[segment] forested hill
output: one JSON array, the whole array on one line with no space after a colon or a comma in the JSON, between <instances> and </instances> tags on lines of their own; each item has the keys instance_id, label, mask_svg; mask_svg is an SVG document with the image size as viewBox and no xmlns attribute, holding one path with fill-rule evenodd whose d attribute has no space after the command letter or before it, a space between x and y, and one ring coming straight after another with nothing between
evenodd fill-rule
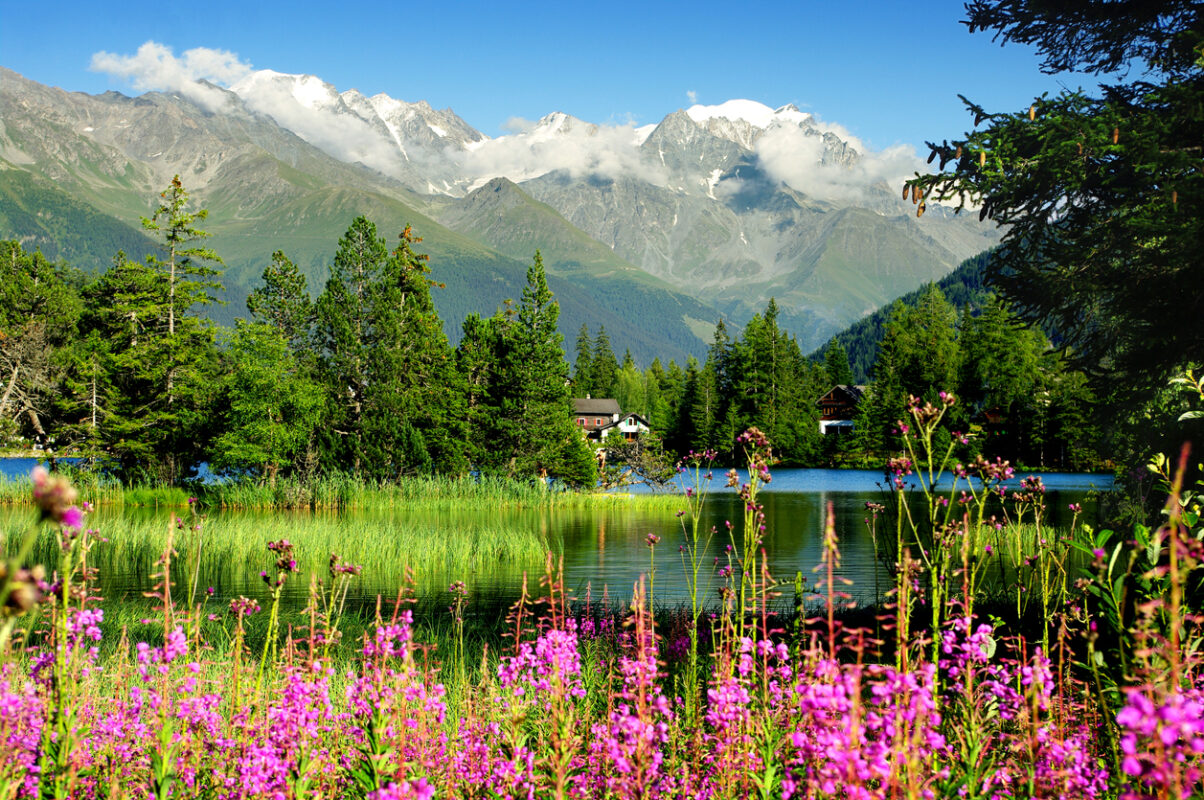
<instances>
[{"instance_id":1,"label":"forested hill","mask_svg":"<svg viewBox=\"0 0 1204 800\"><path fill-rule=\"evenodd\" d=\"M885 326L897 305L916 306L927 284L880 308L837 334L834 339L845 349L856 383L868 383L885 333ZM993 251L988 250L964 261L949 275L936 282L950 304L960 309L968 305L977 310L991 292L985 283L985 272ZM823 362L825 346L811 355L812 360Z\"/></svg>"}]
</instances>

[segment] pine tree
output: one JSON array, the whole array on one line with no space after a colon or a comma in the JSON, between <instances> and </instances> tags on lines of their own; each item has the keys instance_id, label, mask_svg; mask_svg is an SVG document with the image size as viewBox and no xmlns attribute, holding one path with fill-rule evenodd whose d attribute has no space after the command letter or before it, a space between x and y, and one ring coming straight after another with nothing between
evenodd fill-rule
<instances>
[{"instance_id":1,"label":"pine tree","mask_svg":"<svg viewBox=\"0 0 1204 800\"><path fill-rule=\"evenodd\" d=\"M587 397L593 394L592 382L593 344L587 324L583 322L576 341L576 354L572 379L574 397Z\"/></svg>"},{"instance_id":2,"label":"pine tree","mask_svg":"<svg viewBox=\"0 0 1204 800\"><path fill-rule=\"evenodd\" d=\"M104 349L92 348L92 357L102 357L109 391L98 433L101 449L123 477L174 483L181 478L204 457L207 442L214 432L214 407L220 382L216 378L217 356L212 325L191 314L184 314L180 300L187 295L176 291L174 334L168 333L172 302L169 285L155 265L130 261L119 253L113 266L85 291L85 311L79 324L84 338L103 341Z\"/></svg>"},{"instance_id":3,"label":"pine tree","mask_svg":"<svg viewBox=\"0 0 1204 800\"><path fill-rule=\"evenodd\" d=\"M598 334L593 343L592 350L593 357L590 373L590 381L595 397L612 399L615 395L619 366L604 326L600 326Z\"/></svg>"},{"instance_id":4,"label":"pine tree","mask_svg":"<svg viewBox=\"0 0 1204 800\"><path fill-rule=\"evenodd\" d=\"M826 376L831 386L842 385L850 385L854 383L854 378L847 352L838 339L834 338L829 341L824 354Z\"/></svg>"},{"instance_id":5,"label":"pine tree","mask_svg":"<svg viewBox=\"0 0 1204 800\"><path fill-rule=\"evenodd\" d=\"M368 474L385 479L434 470L459 474L466 470L464 388L455 369L454 355L431 297L431 287L438 285L429 278L428 256L414 252L413 245L421 241L408 225L401 234L398 246L391 254L378 281L370 287L371 328L368 335L370 380L365 393L364 430L364 455Z\"/></svg>"},{"instance_id":6,"label":"pine tree","mask_svg":"<svg viewBox=\"0 0 1204 800\"><path fill-rule=\"evenodd\" d=\"M324 381L330 396L331 423L325 444L332 466L358 472L361 466L364 432L365 399L370 379L370 361L373 327L371 297L372 287L380 281L388 256L386 242L377 235L376 226L364 216L358 216L340 240L325 289L316 304L317 340L321 350Z\"/></svg>"},{"instance_id":7,"label":"pine tree","mask_svg":"<svg viewBox=\"0 0 1204 800\"><path fill-rule=\"evenodd\" d=\"M501 400L499 394L503 386L501 378L504 333L508 323L505 315L500 311L494 318L482 319L478 313L469 314L462 326L462 336L456 351L456 364L460 382L464 387L467 454L469 461L480 469L496 470L500 468L497 443L500 439L500 431L505 427L501 422Z\"/></svg>"},{"instance_id":8,"label":"pine tree","mask_svg":"<svg viewBox=\"0 0 1204 800\"><path fill-rule=\"evenodd\" d=\"M269 324L279 331L289 344L294 353L298 353L309 346L314 318L314 305L309 295L306 278L282 251L278 250L272 254L272 260L262 273L262 285L249 292L246 304L249 312L255 320Z\"/></svg>"},{"instance_id":9,"label":"pine tree","mask_svg":"<svg viewBox=\"0 0 1204 800\"><path fill-rule=\"evenodd\" d=\"M188 196L177 175L160 196L161 203L142 226L158 234L162 256L149 255L144 263L131 262L120 253L113 267L86 291L87 307L81 323L82 334L105 340L104 359L111 394L99 436L103 450L125 478L135 476L175 484L203 459L208 440L215 434L213 408L218 392L215 327L195 313L194 308L216 302L220 257L199 243L209 235L195 225L206 218L207 210L191 210ZM101 350L91 348L94 359Z\"/></svg>"},{"instance_id":10,"label":"pine tree","mask_svg":"<svg viewBox=\"0 0 1204 800\"><path fill-rule=\"evenodd\" d=\"M505 453L508 470L514 475L537 475L545 473L558 476L571 485L592 485L596 478L594 463L587 444L573 423L571 399L568 387L568 368L558 327L559 307L548 287L541 255L537 252L527 274L527 282L514 320L504 331L500 404L505 427L496 445Z\"/></svg>"}]
</instances>

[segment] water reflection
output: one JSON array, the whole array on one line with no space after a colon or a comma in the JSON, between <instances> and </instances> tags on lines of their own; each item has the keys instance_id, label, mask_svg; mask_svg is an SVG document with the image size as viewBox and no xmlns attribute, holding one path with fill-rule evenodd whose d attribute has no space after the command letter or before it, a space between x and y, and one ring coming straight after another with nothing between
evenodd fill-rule
<instances>
[{"instance_id":1,"label":"water reflection","mask_svg":"<svg viewBox=\"0 0 1204 800\"><path fill-rule=\"evenodd\" d=\"M295 606L304 605L311 575L324 579L330 552L366 568L354 585L352 600L369 605L378 594L391 599L411 568L417 592L443 605L448 585L464 579L473 595L502 601L519 596L525 575L535 593L548 551L563 562L565 587L579 598L606 596L618 603L630 597L635 581L650 574L655 554L655 602L664 606L688 603L689 589L682 551L688 534L671 508L654 511L608 503L598 507L551 510L479 509L399 510L377 513L217 513L205 522L200 553L200 588L213 587L218 604L238 595L264 598L268 592L259 575L273 561L263 546L270 540L287 538L294 542L304 572L288 586L286 601ZM873 601L891 581L865 525L867 501L881 502L880 473L818 470L781 470L762 497L768 522L762 545L770 575L789 585L800 571L809 586L819 585L826 506L833 504L841 556L838 575L853 582L847 591L861 601ZM180 531L171 511L138 509L120 511L101 509L89 522L104 537L89 558L101 571L101 593L108 598L137 597L154 589L156 564L171 529L177 550L176 595L189 583L180 567L197 545L188 523ZM718 602L716 569L728 562L727 546L742 550L743 506L733 491L713 490L701 517L702 563L702 600ZM1083 503L1087 522L1096 509L1089 488L1106 480L1096 476L1047 476L1049 525L1069 525L1068 502ZM0 509L0 526L10 545L33 517L30 509ZM54 544L47 538L36 557L53 564ZM649 532L661 537L653 555L646 541Z\"/></svg>"}]
</instances>

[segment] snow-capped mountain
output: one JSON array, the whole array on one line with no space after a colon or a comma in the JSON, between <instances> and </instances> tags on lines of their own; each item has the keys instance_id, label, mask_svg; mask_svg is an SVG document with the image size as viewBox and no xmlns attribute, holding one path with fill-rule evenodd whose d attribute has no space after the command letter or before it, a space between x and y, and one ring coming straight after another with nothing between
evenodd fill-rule
<instances>
[{"instance_id":1,"label":"snow-capped mountain","mask_svg":"<svg viewBox=\"0 0 1204 800\"><path fill-rule=\"evenodd\" d=\"M23 172L46 178L114 219L136 220L146 199L177 172L228 227L224 248L265 260L276 247L305 249L318 273L322 256L355 212L401 215L389 225L413 222L442 252L459 256L492 247L492 258L528 259L535 246L544 250L549 266L576 280L644 281L644 291L678 289L704 304L686 312L692 329L704 340L709 307L724 310L738 324L775 296L784 322L805 346L818 345L841 326L950 269L997 241L992 228L932 207L921 223L898 195L899 182L923 166L907 147L875 152L841 129L791 105L775 108L745 99L673 111L651 126L595 124L558 111L491 139L448 109L337 88L315 76L255 70L224 89L206 83L195 91L153 92L132 99L113 92L95 97L49 89L0 69L5 114L0 132L0 174Z\"/></svg>"}]
</instances>

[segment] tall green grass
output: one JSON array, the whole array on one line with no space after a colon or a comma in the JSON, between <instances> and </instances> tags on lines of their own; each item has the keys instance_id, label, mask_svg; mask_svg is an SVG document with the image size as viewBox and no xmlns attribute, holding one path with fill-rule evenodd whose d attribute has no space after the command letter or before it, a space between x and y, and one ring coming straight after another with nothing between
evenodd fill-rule
<instances>
[{"instance_id":1,"label":"tall green grass","mask_svg":"<svg viewBox=\"0 0 1204 800\"><path fill-rule=\"evenodd\" d=\"M88 518L87 525L97 531L98 542L88 556L89 566L99 568L106 594L136 597L155 588L158 560L170 544L175 551L172 573L177 592L185 591L190 582L200 582L199 592L212 585L219 596L262 595L261 570L272 571L274 556L265 549L268 542L286 538L294 543L301 574L293 577L289 592L295 597L307 591L311 575L320 580L328 579L329 559L333 552L344 562L364 565L363 577L358 580L358 593L372 597L378 592L391 596L411 573L419 591L445 591L449 579L468 579L476 574L510 578L541 569L547 552L559 553L561 544L535 515L498 517L479 513L448 511L430 514L327 513L323 512L219 513L209 518L131 510L115 513L102 511ZM49 530L38 539L31 557L34 563L55 563L58 542ZM2 526L10 551L33 515L13 514Z\"/></svg>"},{"instance_id":2,"label":"tall green grass","mask_svg":"<svg viewBox=\"0 0 1204 800\"><path fill-rule=\"evenodd\" d=\"M682 506L679 494L638 494L566 491L534 481L495 476L410 476L391 482L370 481L353 475L338 474L302 480L291 478L279 479L272 484L237 479L182 487L139 485L124 486L112 478L94 472L71 471L72 482L79 488L81 499L98 506L162 508L187 508L189 497L196 497L204 508L235 510L386 510L401 509L426 510L470 507L490 509L509 508L594 507L602 503L628 507L674 510ZM0 477L0 505L26 505L32 503L29 480Z\"/></svg>"}]
</instances>

